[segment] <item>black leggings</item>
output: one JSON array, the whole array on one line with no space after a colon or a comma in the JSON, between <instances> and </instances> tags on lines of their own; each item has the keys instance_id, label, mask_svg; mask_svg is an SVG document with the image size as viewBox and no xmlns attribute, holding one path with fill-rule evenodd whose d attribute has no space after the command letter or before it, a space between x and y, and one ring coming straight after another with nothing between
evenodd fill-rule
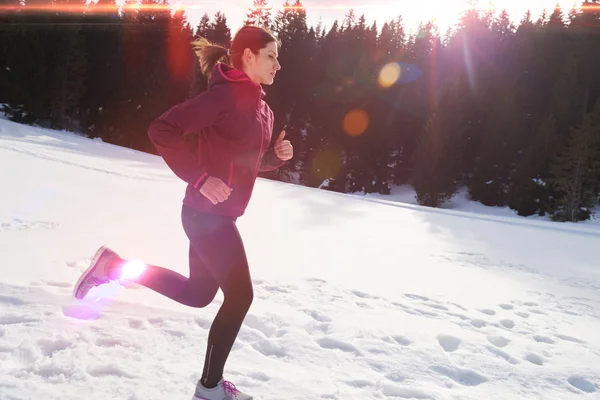
<instances>
[{"instance_id":1,"label":"black leggings","mask_svg":"<svg viewBox=\"0 0 600 400\"><path fill-rule=\"evenodd\" d=\"M178 302L191 307L204 307L211 303L220 287L224 296L224 300L213 322L209 333L203 374L201 380L205 387L214 387L222 377L225 363L237 336L243 321L253 300L253 288L244 245L235 223L236 218L199 212L184 205L182 211L182 221L184 230L190 241L189 258L190 269L189 278L167 269L156 266L149 266L136 282Z\"/></svg>"}]
</instances>

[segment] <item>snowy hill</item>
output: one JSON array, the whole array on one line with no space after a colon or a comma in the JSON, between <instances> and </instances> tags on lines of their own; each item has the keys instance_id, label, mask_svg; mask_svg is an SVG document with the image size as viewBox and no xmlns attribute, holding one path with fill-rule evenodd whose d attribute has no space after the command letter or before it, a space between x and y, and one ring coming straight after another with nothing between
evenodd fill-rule
<instances>
[{"instance_id":1,"label":"snowy hill","mask_svg":"<svg viewBox=\"0 0 600 400\"><path fill-rule=\"evenodd\" d=\"M424 208L414 205L339 194L260 179L246 215L238 223L245 240L255 287L255 299L224 372L238 387L260 400L333 399L598 399L600 390L600 268L598 264L600 233L597 223L568 224L452 210ZM223 296L205 309L188 309L139 286L123 289L111 284L93 290L85 301L74 301L71 288L97 248L106 243L127 258L137 258L187 274L187 240L179 222L184 186L158 157L69 134L0 121L0 399L162 399L190 399L201 372L208 328Z\"/></svg>"}]
</instances>

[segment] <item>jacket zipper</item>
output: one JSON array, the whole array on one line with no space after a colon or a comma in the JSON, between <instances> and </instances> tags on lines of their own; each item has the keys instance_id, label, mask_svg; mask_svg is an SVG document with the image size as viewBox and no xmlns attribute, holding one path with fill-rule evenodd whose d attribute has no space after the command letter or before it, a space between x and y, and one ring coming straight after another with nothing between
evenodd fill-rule
<instances>
[{"instance_id":1,"label":"jacket zipper","mask_svg":"<svg viewBox=\"0 0 600 400\"><path fill-rule=\"evenodd\" d=\"M233 171L234 165L233 161L230 162L229 174L227 184L228 187L231 188L231 184L233 175Z\"/></svg>"},{"instance_id":2,"label":"jacket zipper","mask_svg":"<svg viewBox=\"0 0 600 400\"><path fill-rule=\"evenodd\" d=\"M258 154L257 160L255 168L255 175L258 175L258 172L260 160L262 155L264 138L264 129L262 116L261 111L261 97L259 93L258 106L258 111L261 128L261 141L260 150Z\"/></svg>"},{"instance_id":3,"label":"jacket zipper","mask_svg":"<svg viewBox=\"0 0 600 400\"><path fill-rule=\"evenodd\" d=\"M259 165L263 150L264 134L264 129L262 116L261 111L261 96L259 93L257 109L259 117L261 128L261 136L260 140L261 140L260 148L257 159L254 172L254 176L257 176L258 174ZM244 207L245 208L248 204L250 200L250 198L248 198Z\"/></svg>"}]
</instances>

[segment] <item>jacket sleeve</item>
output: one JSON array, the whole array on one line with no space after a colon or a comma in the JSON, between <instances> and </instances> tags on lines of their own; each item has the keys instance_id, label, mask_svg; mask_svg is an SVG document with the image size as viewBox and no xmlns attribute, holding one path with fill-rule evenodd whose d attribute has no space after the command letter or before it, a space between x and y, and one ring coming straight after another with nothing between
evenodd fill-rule
<instances>
[{"instance_id":1,"label":"jacket sleeve","mask_svg":"<svg viewBox=\"0 0 600 400\"><path fill-rule=\"evenodd\" d=\"M149 126L148 133L150 139L167 164L176 175L184 181L196 187L207 177L206 167L195 153L185 145L184 137L200 133L203 129L213 124L225 115L232 108L232 101L226 90L212 89L201 93L193 99L188 100L173 107L151 122Z\"/></svg>"},{"instance_id":2,"label":"jacket sleeve","mask_svg":"<svg viewBox=\"0 0 600 400\"><path fill-rule=\"evenodd\" d=\"M274 147L270 147L265 154L262 160L259 168L259 172L271 171L280 167L285 164L286 161L279 159L276 155L274 151Z\"/></svg>"}]
</instances>

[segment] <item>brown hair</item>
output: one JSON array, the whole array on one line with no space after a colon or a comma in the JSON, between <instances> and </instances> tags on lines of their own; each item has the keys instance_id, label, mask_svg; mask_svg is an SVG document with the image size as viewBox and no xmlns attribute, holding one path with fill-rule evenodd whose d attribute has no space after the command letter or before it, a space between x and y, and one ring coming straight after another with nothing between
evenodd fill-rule
<instances>
[{"instance_id":1,"label":"brown hair","mask_svg":"<svg viewBox=\"0 0 600 400\"><path fill-rule=\"evenodd\" d=\"M219 45L209 42L206 38L198 37L191 42L192 48L198 59L202 73L208 77L212 70L217 63L225 59L229 59L233 67L237 69L242 69L242 56L245 49L249 48L254 54L258 54L259 50L266 47L270 42L276 42L279 48L282 44L273 33L262 27L252 26L248 25L241 28L236 34L231 44L231 50Z\"/></svg>"}]
</instances>

